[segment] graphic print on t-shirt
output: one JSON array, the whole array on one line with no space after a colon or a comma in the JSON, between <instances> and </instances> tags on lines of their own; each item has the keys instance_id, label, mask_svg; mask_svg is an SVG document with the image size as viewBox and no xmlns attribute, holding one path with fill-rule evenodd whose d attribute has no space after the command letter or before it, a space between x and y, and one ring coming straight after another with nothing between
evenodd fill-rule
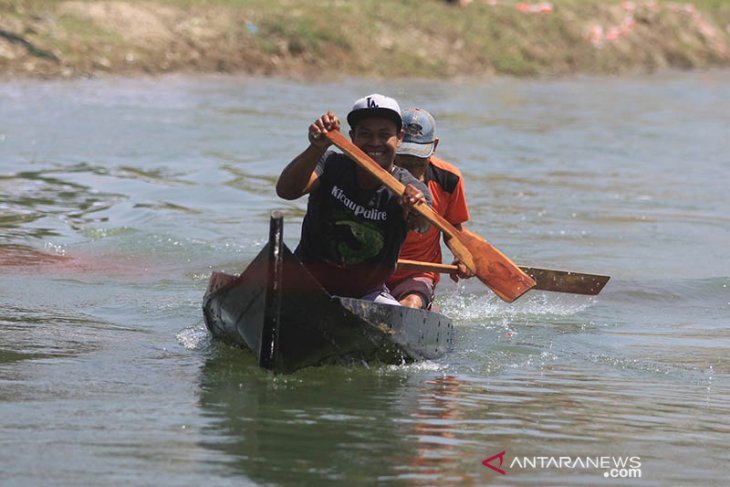
<instances>
[{"instance_id":1,"label":"graphic print on t-shirt","mask_svg":"<svg viewBox=\"0 0 730 487\"><path fill-rule=\"evenodd\" d=\"M344 209L335 209L332 214L332 222L328 226L327 234L323 236L328 248L329 255L340 265L353 265L360 264L376 256L383 250L384 238L381 228L376 224L352 219L352 213Z\"/></svg>"},{"instance_id":2,"label":"graphic print on t-shirt","mask_svg":"<svg viewBox=\"0 0 730 487\"><path fill-rule=\"evenodd\" d=\"M367 208L350 199L346 193L336 185L333 185L331 192L331 196L336 200L349 209L357 216L368 220L379 221L384 221L387 219L387 215L386 211L379 211L374 208Z\"/></svg>"}]
</instances>

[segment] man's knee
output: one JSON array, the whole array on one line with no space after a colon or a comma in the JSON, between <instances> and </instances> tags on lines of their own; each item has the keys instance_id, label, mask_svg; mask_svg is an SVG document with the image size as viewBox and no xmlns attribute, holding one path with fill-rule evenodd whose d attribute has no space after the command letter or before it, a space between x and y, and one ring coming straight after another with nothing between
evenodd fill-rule
<instances>
[{"instance_id":1,"label":"man's knee","mask_svg":"<svg viewBox=\"0 0 730 487\"><path fill-rule=\"evenodd\" d=\"M405 307L415 308L420 309L424 307L424 301L421 295L417 294L409 294L400 299L400 304Z\"/></svg>"},{"instance_id":2,"label":"man's knee","mask_svg":"<svg viewBox=\"0 0 730 487\"><path fill-rule=\"evenodd\" d=\"M431 280L423 278L409 278L396 285L392 291L392 295L396 297L403 306L426 309L430 308L434 295L434 285Z\"/></svg>"}]
</instances>

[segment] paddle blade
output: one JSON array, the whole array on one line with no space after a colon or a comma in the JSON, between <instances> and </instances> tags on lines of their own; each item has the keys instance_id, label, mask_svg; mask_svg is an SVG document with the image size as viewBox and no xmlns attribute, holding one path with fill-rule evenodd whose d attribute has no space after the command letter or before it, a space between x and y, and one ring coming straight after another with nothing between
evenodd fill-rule
<instances>
[{"instance_id":1,"label":"paddle blade","mask_svg":"<svg viewBox=\"0 0 730 487\"><path fill-rule=\"evenodd\" d=\"M610 278L610 276L555 270L526 267L521 267L525 272L537 281L536 289L558 292L587 295L598 295Z\"/></svg>"},{"instance_id":2,"label":"paddle blade","mask_svg":"<svg viewBox=\"0 0 730 487\"><path fill-rule=\"evenodd\" d=\"M536 285L535 281L498 250L486 241L467 232L461 232L457 231L461 242L470 252L473 258L476 276L498 296L506 302L512 302Z\"/></svg>"}]
</instances>

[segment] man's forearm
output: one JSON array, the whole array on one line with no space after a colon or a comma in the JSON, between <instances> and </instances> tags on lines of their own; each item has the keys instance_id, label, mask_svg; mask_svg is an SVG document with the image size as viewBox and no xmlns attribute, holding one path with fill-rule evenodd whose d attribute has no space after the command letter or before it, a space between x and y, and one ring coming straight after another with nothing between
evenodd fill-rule
<instances>
[{"instance_id":1,"label":"man's forearm","mask_svg":"<svg viewBox=\"0 0 730 487\"><path fill-rule=\"evenodd\" d=\"M312 176L317 164L326 151L326 149L311 145L289 163L282 172L277 182L276 189L277 195L284 199L291 200L299 198L309 190L313 180Z\"/></svg>"}]
</instances>

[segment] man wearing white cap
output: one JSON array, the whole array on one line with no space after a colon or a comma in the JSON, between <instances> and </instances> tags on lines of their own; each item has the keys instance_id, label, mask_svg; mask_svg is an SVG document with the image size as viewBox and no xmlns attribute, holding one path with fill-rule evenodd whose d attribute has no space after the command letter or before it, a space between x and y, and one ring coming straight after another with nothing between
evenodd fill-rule
<instances>
[{"instance_id":1,"label":"man wearing white cap","mask_svg":"<svg viewBox=\"0 0 730 487\"><path fill-rule=\"evenodd\" d=\"M428 111L418 108L406 110L403 114L404 139L397 152L395 164L406 169L415 177L427 185L432 195L433 201L432 208L458 229L470 218L465 198L462 173L453 165L434 156L439 140L435 133L435 120ZM392 294L402 305L417 308L430 308L434 298L434 291L440 277L438 273L408 270L399 270L388 279L387 284ZM442 263L442 256L440 240L441 231L433 226L425 233L410 232L401 248L400 258L426 262ZM460 271L451 277L455 280L474 276L463 264L456 262ZM445 234L444 241L449 244Z\"/></svg>"},{"instance_id":2,"label":"man wearing white cap","mask_svg":"<svg viewBox=\"0 0 730 487\"><path fill-rule=\"evenodd\" d=\"M309 198L300 241L294 253L330 294L366 299L393 304L400 304L388 292L384 282L394 271L401 246L409 229L424 231L430 226L417 212L411 212L412 207L422 201L430 205L431 197L426 185L414 178L409 172L394 165L395 154L403 139L401 109L394 99L378 94L373 94L356 101L347 118L351 141L407 187L402 196L393 194L375 178L345 155L327 149L332 144L323 134L340 128L340 120L330 111L309 125L309 146L289 163L282 172L276 186L277 194L284 199L292 200L308 194Z\"/></svg>"}]
</instances>

